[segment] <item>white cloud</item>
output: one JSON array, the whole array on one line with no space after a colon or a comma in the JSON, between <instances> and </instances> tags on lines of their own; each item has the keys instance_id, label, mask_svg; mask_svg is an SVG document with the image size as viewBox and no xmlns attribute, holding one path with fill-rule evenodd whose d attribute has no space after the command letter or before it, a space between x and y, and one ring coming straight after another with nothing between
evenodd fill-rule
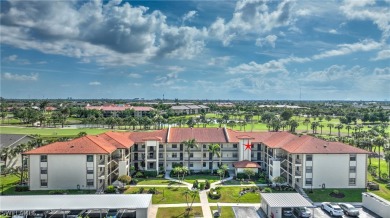
<instances>
[{"instance_id":1,"label":"white cloud","mask_svg":"<svg viewBox=\"0 0 390 218\"><path fill-rule=\"evenodd\" d=\"M343 4L340 8L347 18L353 20L370 20L377 25L382 32L383 41L384 40L388 39L390 35L390 7L385 7L377 5L376 4L375 0L345 0ZM389 4L387 3L383 2L385 4Z\"/></svg>"},{"instance_id":2,"label":"white cloud","mask_svg":"<svg viewBox=\"0 0 390 218\"><path fill-rule=\"evenodd\" d=\"M219 57L211 58L209 62L208 63L209 66L220 66L224 65L230 61L231 57L229 56L223 56Z\"/></svg>"},{"instance_id":3,"label":"white cloud","mask_svg":"<svg viewBox=\"0 0 390 218\"><path fill-rule=\"evenodd\" d=\"M376 57L371 60L377 61L380 60L390 59L390 49L386 50L383 50L379 51Z\"/></svg>"},{"instance_id":4,"label":"white cloud","mask_svg":"<svg viewBox=\"0 0 390 218\"><path fill-rule=\"evenodd\" d=\"M236 4L232 19L228 21L218 17L215 22L210 26L209 31L210 36L212 36L222 41L225 46L229 44L232 40L241 35L244 35L250 33L254 33L263 34L269 32L274 29L280 27L292 25L294 21L293 1L286 0L279 2L275 8L269 7L267 1L257 0L239 0Z\"/></svg>"},{"instance_id":5,"label":"white cloud","mask_svg":"<svg viewBox=\"0 0 390 218\"><path fill-rule=\"evenodd\" d=\"M128 76L128 77L133 78L142 78L142 75L135 73L130 73Z\"/></svg>"},{"instance_id":6,"label":"white cloud","mask_svg":"<svg viewBox=\"0 0 390 218\"><path fill-rule=\"evenodd\" d=\"M2 75L2 77L3 79L8 80L25 81L37 81L38 79L38 74L36 73L32 73L29 75L19 74L15 74L7 72Z\"/></svg>"},{"instance_id":7,"label":"white cloud","mask_svg":"<svg viewBox=\"0 0 390 218\"><path fill-rule=\"evenodd\" d=\"M334 34L338 34L338 31L336 29L332 29L328 31L330 32L328 33Z\"/></svg>"},{"instance_id":8,"label":"white cloud","mask_svg":"<svg viewBox=\"0 0 390 218\"><path fill-rule=\"evenodd\" d=\"M97 86L101 85L101 83L97 81L94 81L87 83L92 86Z\"/></svg>"},{"instance_id":9,"label":"white cloud","mask_svg":"<svg viewBox=\"0 0 390 218\"><path fill-rule=\"evenodd\" d=\"M182 20L183 22L190 21L196 16L197 16L197 11L191 10L193 11L190 11L183 16Z\"/></svg>"},{"instance_id":10,"label":"white cloud","mask_svg":"<svg viewBox=\"0 0 390 218\"><path fill-rule=\"evenodd\" d=\"M144 63L154 59L167 57L174 58L191 58L203 50L204 44L203 40L207 34L206 30L193 27L168 25L164 14L159 11L149 11L149 8L141 6L132 6L128 2L110 1L104 4L100 1L87 1L80 4L72 1L10 1L10 10L3 10L1 16L1 24L2 32L1 43L11 45L23 49L34 49L46 53L63 55L78 58L89 61L95 61L100 64L111 65L135 65ZM38 11L45 11L45 13L35 13Z\"/></svg>"},{"instance_id":11,"label":"white cloud","mask_svg":"<svg viewBox=\"0 0 390 218\"><path fill-rule=\"evenodd\" d=\"M319 54L313 56L313 59L320 59L337 56L345 55L360 51L369 51L373 50L378 49L381 47L381 43L371 40L366 39L361 42L356 43L352 44L343 44L337 45L338 49L331 50L323 52Z\"/></svg>"},{"instance_id":12,"label":"white cloud","mask_svg":"<svg viewBox=\"0 0 390 218\"><path fill-rule=\"evenodd\" d=\"M174 73L178 73L184 71L185 69L185 68L177 66L171 66L167 67L168 71L170 71Z\"/></svg>"},{"instance_id":13,"label":"white cloud","mask_svg":"<svg viewBox=\"0 0 390 218\"><path fill-rule=\"evenodd\" d=\"M11 55L7 57L6 60L11 61L16 61L16 60L18 56L16 55Z\"/></svg>"},{"instance_id":14,"label":"white cloud","mask_svg":"<svg viewBox=\"0 0 390 218\"><path fill-rule=\"evenodd\" d=\"M258 46L262 47L267 44L268 44L272 47L275 48L275 43L278 37L275 35L269 35L264 38L258 38L256 41L256 46Z\"/></svg>"}]
</instances>

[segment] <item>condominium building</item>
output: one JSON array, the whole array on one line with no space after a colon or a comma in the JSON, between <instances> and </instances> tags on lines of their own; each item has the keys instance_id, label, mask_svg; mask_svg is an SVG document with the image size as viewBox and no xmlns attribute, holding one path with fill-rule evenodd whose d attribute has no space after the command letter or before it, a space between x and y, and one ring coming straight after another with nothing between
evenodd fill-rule
<instances>
[{"instance_id":1,"label":"condominium building","mask_svg":"<svg viewBox=\"0 0 390 218\"><path fill-rule=\"evenodd\" d=\"M165 129L147 132L136 132L116 133L110 132L95 136L87 136L67 142L60 142L48 145L25 153L29 158L30 182L30 189L51 189L70 188L78 184L83 188L102 188L112 183L119 175L128 174L130 164L139 170L172 170L176 163L186 166L191 170L200 171L215 169L222 164L227 164L229 168L241 172L245 167L265 172L271 181L276 177L281 176L285 178L288 184L303 188L364 188L366 184L367 151L338 142L329 142L310 136L299 136L286 132L241 132L223 128L169 128ZM220 156L213 156L208 150L210 144L220 144ZM188 151L184 142L189 139L195 139L198 146L193 148ZM72 175L72 177L64 179L67 175ZM191 157L188 165L188 155Z\"/></svg>"}]
</instances>

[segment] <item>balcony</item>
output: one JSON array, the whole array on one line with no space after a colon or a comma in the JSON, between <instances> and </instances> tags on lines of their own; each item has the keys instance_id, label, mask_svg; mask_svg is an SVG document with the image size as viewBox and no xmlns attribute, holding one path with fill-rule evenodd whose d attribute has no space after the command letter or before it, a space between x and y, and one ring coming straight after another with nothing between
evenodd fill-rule
<instances>
[{"instance_id":1,"label":"balcony","mask_svg":"<svg viewBox=\"0 0 390 218\"><path fill-rule=\"evenodd\" d=\"M299 176L298 177L302 176L300 171L295 171L295 176Z\"/></svg>"},{"instance_id":2,"label":"balcony","mask_svg":"<svg viewBox=\"0 0 390 218\"><path fill-rule=\"evenodd\" d=\"M300 164L298 165L302 164L302 163L301 159L295 159L295 164Z\"/></svg>"}]
</instances>

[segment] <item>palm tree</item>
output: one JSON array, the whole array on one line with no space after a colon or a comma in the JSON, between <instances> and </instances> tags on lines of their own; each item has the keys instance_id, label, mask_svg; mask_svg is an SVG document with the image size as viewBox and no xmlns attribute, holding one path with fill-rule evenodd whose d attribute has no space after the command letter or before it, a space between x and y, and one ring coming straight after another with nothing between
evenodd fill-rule
<instances>
[{"instance_id":1,"label":"palm tree","mask_svg":"<svg viewBox=\"0 0 390 218\"><path fill-rule=\"evenodd\" d=\"M210 144L209 147L208 151L211 153L212 161L211 165L212 164L211 174L213 174L213 170L214 164L213 166L214 161L214 157L216 154L218 158L219 157L221 156L220 149L220 145L218 144Z\"/></svg>"},{"instance_id":2,"label":"palm tree","mask_svg":"<svg viewBox=\"0 0 390 218\"><path fill-rule=\"evenodd\" d=\"M310 123L310 119L308 118L306 118L303 123L307 126L307 131L305 132L308 132L308 126Z\"/></svg>"},{"instance_id":3,"label":"palm tree","mask_svg":"<svg viewBox=\"0 0 390 218\"><path fill-rule=\"evenodd\" d=\"M290 132L295 132L295 130L299 125L299 123L295 120L290 120L289 123L290 128Z\"/></svg>"},{"instance_id":4,"label":"palm tree","mask_svg":"<svg viewBox=\"0 0 390 218\"><path fill-rule=\"evenodd\" d=\"M217 173L220 175L220 180L223 180L225 177L225 175L229 168L228 169L228 165L224 164L219 167L221 168L219 168Z\"/></svg>"},{"instance_id":5,"label":"palm tree","mask_svg":"<svg viewBox=\"0 0 390 218\"><path fill-rule=\"evenodd\" d=\"M381 178L381 147L383 147L388 144L388 140L385 138L381 136L377 136L374 140L373 143L378 146L378 161L379 161L378 165L378 169L379 173L378 172L379 178L380 180Z\"/></svg>"},{"instance_id":6,"label":"palm tree","mask_svg":"<svg viewBox=\"0 0 390 218\"><path fill-rule=\"evenodd\" d=\"M318 126L319 125L318 122L312 122L311 124L311 128L313 132L313 134L315 134Z\"/></svg>"},{"instance_id":7,"label":"palm tree","mask_svg":"<svg viewBox=\"0 0 390 218\"><path fill-rule=\"evenodd\" d=\"M321 132L321 136L322 134L322 130L324 126L325 125L321 124L319 125Z\"/></svg>"},{"instance_id":8,"label":"palm tree","mask_svg":"<svg viewBox=\"0 0 390 218\"><path fill-rule=\"evenodd\" d=\"M191 191L187 189L187 190L183 192L183 196L184 195L186 199L187 207L186 211L187 211L186 217L189 217L189 214L192 209L193 204L195 199L199 194L199 191L197 190L191 190ZM189 198L191 198L191 204L189 204Z\"/></svg>"},{"instance_id":9,"label":"palm tree","mask_svg":"<svg viewBox=\"0 0 390 218\"><path fill-rule=\"evenodd\" d=\"M188 163L187 165L189 169L190 167L191 148L197 148L199 147L197 143L196 144L196 140L194 137L193 139L189 139L185 141L182 142L186 148L185 149L187 153L188 157Z\"/></svg>"},{"instance_id":10,"label":"palm tree","mask_svg":"<svg viewBox=\"0 0 390 218\"><path fill-rule=\"evenodd\" d=\"M346 128L348 132L348 138L350 135L350 129L352 129L352 126L351 125L347 125Z\"/></svg>"},{"instance_id":11,"label":"palm tree","mask_svg":"<svg viewBox=\"0 0 390 218\"><path fill-rule=\"evenodd\" d=\"M330 131L329 135L331 135L331 130L334 126L334 124L330 123L329 124L328 122L327 127L329 127Z\"/></svg>"},{"instance_id":12,"label":"palm tree","mask_svg":"<svg viewBox=\"0 0 390 218\"><path fill-rule=\"evenodd\" d=\"M8 147L3 147L0 151L0 155L2 160L4 160L4 166L7 166L7 160L8 158L11 154L11 149Z\"/></svg>"},{"instance_id":13,"label":"palm tree","mask_svg":"<svg viewBox=\"0 0 390 218\"><path fill-rule=\"evenodd\" d=\"M390 174L390 151L386 151L384 157L385 161L387 162L388 174L389 176Z\"/></svg>"},{"instance_id":14,"label":"palm tree","mask_svg":"<svg viewBox=\"0 0 390 218\"><path fill-rule=\"evenodd\" d=\"M338 137L340 137L340 131L343 127L343 125L341 124L339 124L334 127L337 129L338 129Z\"/></svg>"}]
</instances>

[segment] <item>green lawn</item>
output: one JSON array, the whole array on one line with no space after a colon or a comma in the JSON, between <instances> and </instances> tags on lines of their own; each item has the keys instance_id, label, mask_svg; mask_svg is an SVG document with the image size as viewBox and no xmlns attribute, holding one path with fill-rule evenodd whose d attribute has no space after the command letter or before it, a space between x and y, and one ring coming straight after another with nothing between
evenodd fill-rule
<instances>
[{"instance_id":1,"label":"green lawn","mask_svg":"<svg viewBox=\"0 0 390 218\"><path fill-rule=\"evenodd\" d=\"M193 207L189 215L190 216L185 216L187 212L186 209L186 207L173 207L171 208L158 208L157 216L155 217L160 218L179 218L190 217L194 217L194 215L203 216L202 208L200 207Z\"/></svg>"},{"instance_id":2,"label":"green lawn","mask_svg":"<svg viewBox=\"0 0 390 218\"><path fill-rule=\"evenodd\" d=\"M313 189L313 193L310 193L309 190L305 190L305 191L311 200L315 202L362 202L362 192L363 192L367 191L364 189ZM344 194L346 196L343 198L339 198L331 197L330 194L333 190L338 190L339 192Z\"/></svg>"},{"instance_id":3,"label":"green lawn","mask_svg":"<svg viewBox=\"0 0 390 218\"><path fill-rule=\"evenodd\" d=\"M108 131L107 129L82 128L76 129L72 129L50 128L46 128L26 127L0 127L0 133L5 134L29 134L27 135L37 134L43 136L75 136L80 132L86 132L87 134L94 135L102 133Z\"/></svg>"},{"instance_id":4,"label":"green lawn","mask_svg":"<svg viewBox=\"0 0 390 218\"><path fill-rule=\"evenodd\" d=\"M188 190L187 188L175 187L167 187L161 188L163 187L158 187L157 190L159 193L153 195L152 200L153 204L169 204L182 203L186 203L185 194L184 196L184 191ZM124 192L126 194L132 194L139 193L139 190L143 187L131 187ZM198 195L195 199L194 203L199 203L200 201L199 197ZM147 193L147 191L151 188L144 187L144 192L142 193Z\"/></svg>"},{"instance_id":5,"label":"green lawn","mask_svg":"<svg viewBox=\"0 0 390 218\"><path fill-rule=\"evenodd\" d=\"M390 201L390 189L388 188L386 188L386 183L381 182L383 181L377 181L379 180L375 179L368 173L368 179L369 181L373 181L379 184L379 190L373 191L369 191L385 199Z\"/></svg>"},{"instance_id":6,"label":"green lawn","mask_svg":"<svg viewBox=\"0 0 390 218\"><path fill-rule=\"evenodd\" d=\"M241 181L235 180L230 180L225 182L224 181L223 185L242 185L255 184L255 182L253 181L243 181L239 180Z\"/></svg>"},{"instance_id":7,"label":"green lawn","mask_svg":"<svg viewBox=\"0 0 390 218\"><path fill-rule=\"evenodd\" d=\"M0 191L5 194L9 194L14 192L14 188L15 184L17 184L20 180L20 178L14 175L6 175L8 176L1 175L0 178L0 186L2 189Z\"/></svg>"},{"instance_id":8,"label":"green lawn","mask_svg":"<svg viewBox=\"0 0 390 218\"><path fill-rule=\"evenodd\" d=\"M221 206L221 214L220 218L231 218L235 217L234 211L233 211L232 207L227 206L223 206L222 208ZM217 206L213 206L209 208L212 210L210 211L217 210Z\"/></svg>"},{"instance_id":9,"label":"green lawn","mask_svg":"<svg viewBox=\"0 0 390 218\"><path fill-rule=\"evenodd\" d=\"M137 185L183 185L183 184L173 181L165 179L151 178L145 179L141 178L143 179L138 179L138 181Z\"/></svg>"},{"instance_id":10,"label":"green lawn","mask_svg":"<svg viewBox=\"0 0 390 218\"><path fill-rule=\"evenodd\" d=\"M260 203L260 195L258 192L256 193L249 192L245 194L240 197L239 195L240 191L245 187L220 187L221 197L221 198L216 200L209 198L208 199L210 203L215 203L219 202L224 203Z\"/></svg>"},{"instance_id":11,"label":"green lawn","mask_svg":"<svg viewBox=\"0 0 390 218\"><path fill-rule=\"evenodd\" d=\"M185 176L184 181L192 184L195 180L209 180L210 183L212 183L220 180L220 177L219 176L205 175L188 175L190 176Z\"/></svg>"}]
</instances>

